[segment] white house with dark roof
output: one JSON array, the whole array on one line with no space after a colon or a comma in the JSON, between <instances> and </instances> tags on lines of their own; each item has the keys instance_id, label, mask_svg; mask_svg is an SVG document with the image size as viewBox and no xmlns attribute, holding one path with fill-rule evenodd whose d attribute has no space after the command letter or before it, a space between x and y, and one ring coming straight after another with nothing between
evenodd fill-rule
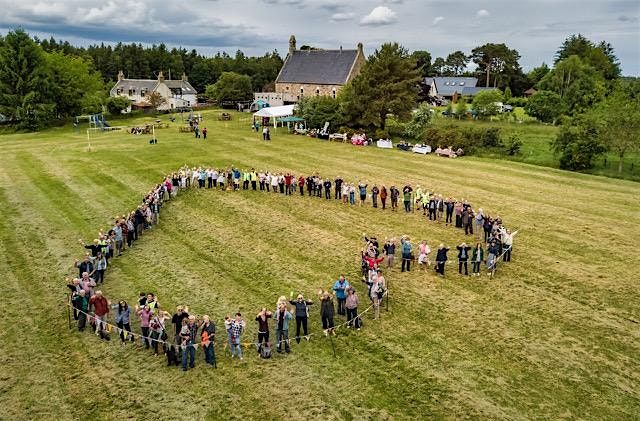
<instances>
[{"instance_id":1,"label":"white house with dark roof","mask_svg":"<svg viewBox=\"0 0 640 421\"><path fill-rule=\"evenodd\" d=\"M197 92L189 82L185 74L178 80L166 80L162 72L159 73L157 80L145 79L126 79L121 70L118 75L118 80L110 91L110 96L122 96L127 98L132 102L132 106L143 107L148 107L146 97L152 93L157 92L166 99L166 103L159 107L159 110L168 110L176 108L191 107L197 105Z\"/></svg>"},{"instance_id":2,"label":"white house with dark roof","mask_svg":"<svg viewBox=\"0 0 640 421\"><path fill-rule=\"evenodd\" d=\"M302 96L331 96L335 98L341 88L359 73L366 60L361 42L357 45L357 49L346 49L324 50L320 49L302 50L296 50L296 38L292 35L289 41L289 52L275 82L275 89L276 93L285 95L298 101Z\"/></svg>"},{"instance_id":3,"label":"white house with dark roof","mask_svg":"<svg viewBox=\"0 0 640 421\"><path fill-rule=\"evenodd\" d=\"M439 97L450 100L454 100L461 96L474 96L479 92L485 90L492 90L497 89L492 87L478 87L476 86L478 79L474 77L428 77L425 81L428 86L430 86L429 95L435 97Z\"/></svg>"}]
</instances>

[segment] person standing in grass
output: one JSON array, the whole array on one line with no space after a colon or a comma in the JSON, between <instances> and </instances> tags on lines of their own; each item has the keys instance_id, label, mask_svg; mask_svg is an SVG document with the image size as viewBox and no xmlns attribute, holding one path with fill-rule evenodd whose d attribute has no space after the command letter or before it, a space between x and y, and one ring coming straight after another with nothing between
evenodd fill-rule
<instances>
[{"instance_id":1,"label":"person standing in grass","mask_svg":"<svg viewBox=\"0 0 640 421\"><path fill-rule=\"evenodd\" d=\"M278 353L282 353L282 344L284 343L285 352L288 353L290 352L289 340L288 335L288 328L289 322L293 317L287 308L286 302L280 302L274 316L274 320L276 324L276 336L277 346L276 348Z\"/></svg>"},{"instance_id":2,"label":"person standing in grass","mask_svg":"<svg viewBox=\"0 0 640 421\"><path fill-rule=\"evenodd\" d=\"M298 294L296 301L290 301L290 304L295 306L296 328L296 342L299 343L301 339L300 332L301 325L302 325L304 336L309 341L308 330L308 306L314 303L310 300L306 300L302 294Z\"/></svg>"},{"instance_id":3,"label":"person standing in grass","mask_svg":"<svg viewBox=\"0 0 640 421\"><path fill-rule=\"evenodd\" d=\"M444 244L441 243L438 248L436 258L436 273L437 273L444 277L445 273L445 266L447 259L448 261L447 253L449 250L449 248L446 248Z\"/></svg>"},{"instance_id":4,"label":"person standing in grass","mask_svg":"<svg viewBox=\"0 0 640 421\"><path fill-rule=\"evenodd\" d=\"M210 319L208 315L204 315L202 322L200 326L201 332L201 342L205 357L205 362L216 367L215 348L214 350L215 342L215 338L216 330L215 325Z\"/></svg>"},{"instance_id":5,"label":"person standing in grass","mask_svg":"<svg viewBox=\"0 0 640 421\"><path fill-rule=\"evenodd\" d=\"M379 312L380 304L384 296L386 286L386 282L381 270L377 268L373 273L368 279L364 278L362 281L368 285L368 292L373 306L374 312L374 320L377 320L379 317Z\"/></svg>"},{"instance_id":6,"label":"person standing in grass","mask_svg":"<svg viewBox=\"0 0 640 421\"><path fill-rule=\"evenodd\" d=\"M74 308L78 310L78 331L83 332L86 326L87 316L89 309L89 298L86 293L86 291L82 289L73 297L73 302Z\"/></svg>"},{"instance_id":7,"label":"person standing in grass","mask_svg":"<svg viewBox=\"0 0 640 421\"><path fill-rule=\"evenodd\" d=\"M393 184L390 188L390 195L391 205L392 211L397 211L398 203L399 191Z\"/></svg>"},{"instance_id":8,"label":"person standing in grass","mask_svg":"<svg viewBox=\"0 0 640 421\"><path fill-rule=\"evenodd\" d=\"M149 306L145 305L142 308L136 307L136 313L140 320L141 334L144 343L145 349L149 349L150 345L149 338L149 327L151 318L153 315Z\"/></svg>"},{"instance_id":9,"label":"person standing in grass","mask_svg":"<svg viewBox=\"0 0 640 421\"><path fill-rule=\"evenodd\" d=\"M349 188L349 202L351 206L354 206L355 204L355 194L356 190L354 185L350 183Z\"/></svg>"},{"instance_id":10,"label":"person standing in grass","mask_svg":"<svg viewBox=\"0 0 640 421\"><path fill-rule=\"evenodd\" d=\"M497 268L497 259L500 251L500 247L495 239L492 239L488 247L488 256L486 261L487 265L488 273L489 277L493 277Z\"/></svg>"},{"instance_id":11,"label":"person standing in grass","mask_svg":"<svg viewBox=\"0 0 640 421\"><path fill-rule=\"evenodd\" d=\"M127 336L131 335L130 320L131 315L131 311L126 301L122 300L118 302L118 307L116 317L116 324L120 332L120 336L122 344L124 345L126 339L125 332L127 332Z\"/></svg>"},{"instance_id":12,"label":"person standing in grass","mask_svg":"<svg viewBox=\"0 0 640 421\"><path fill-rule=\"evenodd\" d=\"M511 260L512 249L513 243L513 235L509 229L508 229L502 234L503 256L503 261L508 262L512 261Z\"/></svg>"},{"instance_id":13,"label":"person standing in grass","mask_svg":"<svg viewBox=\"0 0 640 421\"><path fill-rule=\"evenodd\" d=\"M452 224L452 220L455 204L455 199L448 197L446 201L444 202L446 214L445 223L446 227L447 225Z\"/></svg>"},{"instance_id":14,"label":"person standing in grass","mask_svg":"<svg viewBox=\"0 0 640 421\"><path fill-rule=\"evenodd\" d=\"M334 282L333 289L338 302L338 315L345 315L346 313L345 305L346 299L346 291L349 286L349 282L345 278L343 274L341 274L338 280Z\"/></svg>"},{"instance_id":15,"label":"person standing in grass","mask_svg":"<svg viewBox=\"0 0 640 421\"><path fill-rule=\"evenodd\" d=\"M169 314L162 311L158 311L151 318L149 327L150 329L150 335L155 356L158 356L159 348L159 341L162 336L165 336L165 320L169 318Z\"/></svg>"},{"instance_id":16,"label":"person standing in grass","mask_svg":"<svg viewBox=\"0 0 640 421\"><path fill-rule=\"evenodd\" d=\"M84 258L82 262L78 262L78 260L77 259L74 263L74 267L78 268L79 272L79 277L82 277L83 273L87 272L90 277L94 274L94 265L89 255L87 254Z\"/></svg>"},{"instance_id":17,"label":"person standing in grass","mask_svg":"<svg viewBox=\"0 0 640 421\"><path fill-rule=\"evenodd\" d=\"M266 310L266 308L262 308L260 312L257 314L255 319L258 323L258 354L260 354L262 347L268 344L270 335L269 330L268 319L272 318L272 312Z\"/></svg>"},{"instance_id":18,"label":"person standing in grass","mask_svg":"<svg viewBox=\"0 0 640 421\"><path fill-rule=\"evenodd\" d=\"M409 237L403 236L401 239L402 259L401 272L405 272L405 267L407 272L411 271L410 270L411 260L412 246Z\"/></svg>"},{"instance_id":19,"label":"person standing in grass","mask_svg":"<svg viewBox=\"0 0 640 421\"><path fill-rule=\"evenodd\" d=\"M320 311L323 331L326 337L329 333L333 334L334 324L334 316L335 310L334 305L331 294L320 289L319 294L321 303L321 307Z\"/></svg>"},{"instance_id":20,"label":"person standing in grass","mask_svg":"<svg viewBox=\"0 0 640 421\"><path fill-rule=\"evenodd\" d=\"M107 266L107 261L105 257L102 252L98 252L98 254L94 260L95 269L94 278L97 284L102 284L104 281L104 274L106 270Z\"/></svg>"},{"instance_id":21,"label":"person standing in grass","mask_svg":"<svg viewBox=\"0 0 640 421\"><path fill-rule=\"evenodd\" d=\"M371 191L372 193L372 206L375 208L379 207L378 206L378 196L380 192L380 191L376 184L374 184Z\"/></svg>"},{"instance_id":22,"label":"person standing in grass","mask_svg":"<svg viewBox=\"0 0 640 421\"><path fill-rule=\"evenodd\" d=\"M347 296L345 304L347 315L347 329L353 326L358 330L360 330L361 325L358 313L359 298L356 293L355 289L350 285L347 290Z\"/></svg>"},{"instance_id":23,"label":"person standing in grass","mask_svg":"<svg viewBox=\"0 0 640 421\"><path fill-rule=\"evenodd\" d=\"M300 176L298 179L298 185L299 191L301 196L305 196L304 195L305 177L301 175Z\"/></svg>"},{"instance_id":24,"label":"person standing in grass","mask_svg":"<svg viewBox=\"0 0 640 421\"><path fill-rule=\"evenodd\" d=\"M456 228L461 228L463 227L462 222L462 218L463 206L462 202L458 201L455 203L454 210L456 218L455 225Z\"/></svg>"},{"instance_id":25,"label":"person standing in grass","mask_svg":"<svg viewBox=\"0 0 640 421\"><path fill-rule=\"evenodd\" d=\"M95 334L99 335L102 330L106 327L106 323L109 311L109 303L107 299L103 296L102 291L98 290L94 294L89 300L89 306L93 306L94 316L96 327Z\"/></svg>"},{"instance_id":26,"label":"person standing in grass","mask_svg":"<svg viewBox=\"0 0 640 421\"><path fill-rule=\"evenodd\" d=\"M464 242L457 246L458 254L459 269L459 273L462 274L462 269L464 266L464 275L468 275L468 266L469 252L472 248Z\"/></svg>"},{"instance_id":27,"label":"person standing in grass","mask_svg":"<svg viewBox=\"0 0 640 421\"><path fill-rule=\"evenodd\" d=\"M325 178L323 185L324 185L325 197L327 200L331 199L331 191L332 183L330 179L329 178Z\"/></svg>"},{"instance_id":28,"label":"person standing in grass","mask_svg":"<svg viewBox=\"0 0 640 421\"><path fill-rule=\"evenodd\" d=\"M395 250L396 246L395 243L395 239L385 239L385 243L383 246L384 256L386 260L387 264L387 268L389 268L393 267L393 265L395 257Z\"/></svg>"},{"instance_id":29,"label":"person standing in grass","mask_svg":"<svg viewBox=\"0 0 640 421\"><path fill-rule=\"evenodd\" d=\"M482 246L481 242L477 242L472 252L472 268L473 276L480 276L480 267L482 262L484 258L484 250Z\"/></svg>"},{"instance_id":30,"label":"person standing in grass","mask_svg":"<svg viewBox=\"0 0 640 421\"><path fill-rule=\"evenodd\" d=\"M418 264L422 267L424 267L425 273L427 270L427 266L430 266L429 254L431 253L431 250L426 241L427 240L423 240L420 245L419 248Z\"/></svg>"},{"instance_id":31,"label":"person standing in grass","mask_svg":"<svg viewBox=\"0 0 640 421\"><path fill-rule=\"evenodd\" d=\"M342 198L342 191L343 179L339 176L334 180L335 192L335 197L333 197L337 200L341 200Z\"/></svg>"},{"instance_id":32,"label":"person standing in grass","mask_svg":"<svg viewBox=\"0 0 640 421\"><path fill-rule=\"evenodd\" d=\"M367 194L367 187L368 185L361 181L360 181L358 185L358 188L360 200L360 206L364 206Z\"/></svg>"},{"instance_id":33,"label":"person standing in grass","mask_svg":"<svg viewBox=\"0 0 640 421\"><path fill-rule=\"evenodd\" d=\"M388 193L386 188L383 184L380 189L380 198L382 206L382 209L385 210L386 208L386 201Z\"/></svg>"},{"instance_id":34,"label":"person standing in grass","mask_svg":"<svg viewBox=\"0 0 640 421\"><path fill-rule=\"evenodd\" d=\"M198 328L197 324L195 320L195 316L191 315L188 319L183 319L183 324L180 333L182 352L182 371L188 371L187 364L191 368L195 368L195 340Z\"/></svg>"},{"instance_id":35,"label":"person standing in grass","mask_svg":"<svg viewBox=\"0 0 640 421\"><path fill-rule=\"evenodd\" d=\"M476 240L479 242L484 228L484 212L482 208L480 208L476 214L474 220L475 220L476 230Z\"/></svg>"},{"instance_id":36,"label":"person standing in grass","mask_svg":"<svg viewBox=\"0 0 640 421\"><path fill-rule=\"evenodd\" d=\"M240 312L237 312L235 318L231 322L230 328L231 332L231 341L232 347L231 349L232 357L237 356L241 361L243 358L241 346L241 337L244 331L245 325L245 321L243 320Z\"/></svg>"},{"instance_id":37,"label":"person standing in grass","mask_svg":"<svg viewBox=\"0 0 640 421\"><path fill-rule=\"evenodd\" d=\"M403 197L405 212L409 213L410 211L411 213L411 198L413 190L411 186L411 184L408 184L403 187Z\"/></svg>"}]
</instances>

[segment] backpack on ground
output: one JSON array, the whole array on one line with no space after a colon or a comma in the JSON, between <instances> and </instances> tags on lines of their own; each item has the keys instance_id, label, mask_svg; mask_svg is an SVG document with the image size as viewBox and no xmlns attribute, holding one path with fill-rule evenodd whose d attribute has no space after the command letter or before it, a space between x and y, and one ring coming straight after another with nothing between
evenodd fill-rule
<instances>
[{"instance_id":1,"label":"backpack on ground","mask_svg":"<svg viewBox=\"0 0 640 421\"><path fill-rule=\"evenodd\" d=\"M269 343L264 343L266 344L262 344L260 350L260 357L264 359L268 359L271 358L271 344Z\"/></svg>"}]
</instances>

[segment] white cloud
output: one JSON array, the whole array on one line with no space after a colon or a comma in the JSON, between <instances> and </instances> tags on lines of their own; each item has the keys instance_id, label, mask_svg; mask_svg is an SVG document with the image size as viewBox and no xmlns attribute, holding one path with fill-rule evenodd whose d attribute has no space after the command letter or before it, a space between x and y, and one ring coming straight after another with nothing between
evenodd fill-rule
<instances>
[{"instance_id":1,"label":"white cloud","mask_svg":"<svg viewBox=\"0 0 640 421\"><path fill-rule=\"evenodd\" d=\"M476 12L476 16L480 18L482 17L486 17L490 16L490 12L485 9L481 9Z\"/></svg>"},{"instance_id":2,"label":"white cloud","mask_svg":"<svg viewBox=\"0 0 640 421\"><path fill-rule=\"evenodd\" d=\"M445 19L443 16L437 16L437 17L433 19L433 25L437 25L437 24Z\"/></svg>"},{"instance_id":3,"label":"white cloud","mask_svg":"<svg viewBox=\"0 0 640 421\"><path fill-rule=\"evenodd\" d=\"M355 13L335 13L330 17L331 21L339 22L340 21L345 21L353 19L355 15L353 14Z\"/></svg>"},{"instance_id":4,"label":"white cloud","mask_svg":"<svg viewBox=\"0 0 640 421\"><path fill-rule=\"evenodd\" d=\"M360 22L363 25L378 26L388 25L397 22L397 17L396 13L389 8L385 6L378 6L372 10L369 14L363 17Z\"/></svg>"}]
</instances>

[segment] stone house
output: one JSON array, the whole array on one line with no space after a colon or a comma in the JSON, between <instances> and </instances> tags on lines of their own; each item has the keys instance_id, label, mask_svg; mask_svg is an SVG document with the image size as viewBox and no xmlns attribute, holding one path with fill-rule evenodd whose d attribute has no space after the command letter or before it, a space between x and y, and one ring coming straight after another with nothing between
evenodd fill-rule
<instances>
[{"instance_id":1,"label":"stone house","mask_svg":"<svg viewBox=\"0 0 640 421\"><path fill-rule=\"evenodd\" d=\"M159 73L157 80L145 79L126 79L121 70L118 75L118 80L110 91L110 96L123 96L127 98L132 102L132 106L141 108L148 107L146 97L152 93L157 92L166 100L165 104L159 107L159 110L168 110L176 108L192 107L197 105L197 92L188 81L187 77L184 73L181 79L177 80L166 80L162 72Z\"/></svg>"}]
</instances>

